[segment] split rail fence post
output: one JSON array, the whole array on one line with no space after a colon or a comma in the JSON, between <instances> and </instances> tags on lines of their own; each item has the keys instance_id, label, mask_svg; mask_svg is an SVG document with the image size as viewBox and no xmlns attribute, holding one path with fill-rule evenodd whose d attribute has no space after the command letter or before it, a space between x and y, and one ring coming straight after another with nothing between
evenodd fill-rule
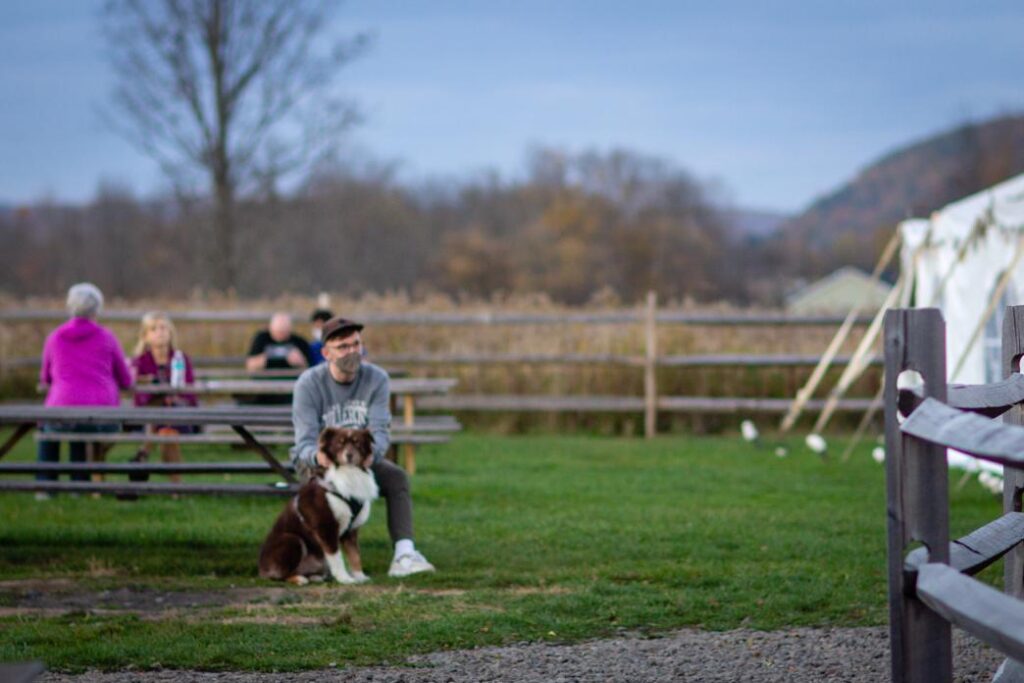
<instances>
[{"instance_id":1,"label":"split rail fence post","mask_svg":"<svg viewBox=\"0 0 1024 683\"><path fill-rule=\"evenodd\" d=\"M892 682L897 683L947 683L952 681L951 624L916 597L912 575L905 570L904 563L911 544L917 541L927 547L929 562L949 563L948 498L948 468L945 449L903 434L899 429L897 380L904 370L917 370L924 380L924 396L947 402L945 324L938 309L890 309L885 315L885 392L886 474L888 533L888 572Z\"/></svg>"},{"instance_id":2,"label":"split rail fence post","mask_svg":"<svg viewBox=\"0 0 1024 683\"><path fill-rule=\"evenodd\" d=\"M1002 357L1002 366L1004 378L1020 371L1020 359L1024 352L1024 306L1008 306L1003 320ZM1004 592L1014 597L1024 598L1024 545L1019 544L1004 556ZM1024 487L1024 471L1016 468L1004 467L1004 483L1003 504L1004 512L1022 512L1021 494ZM1024 425L1024 407L1020 404L1016 404L1003 416L1004 422L1016 425Z\"/></svg>"},{"instance_id":3,"label":"split rail fence post","mask_svg":"<svg viewBox=\"0 0 1024 683\"><path fill-rule=\"evenodd\" d=\"M655 291L648 291L647 298L645 320L645 352L644 375L645 403L645 438L653 438L656 433L657 405L656 371L657 349L657 330L656 325L657 295Z\"/></svg>"}]
</instances>

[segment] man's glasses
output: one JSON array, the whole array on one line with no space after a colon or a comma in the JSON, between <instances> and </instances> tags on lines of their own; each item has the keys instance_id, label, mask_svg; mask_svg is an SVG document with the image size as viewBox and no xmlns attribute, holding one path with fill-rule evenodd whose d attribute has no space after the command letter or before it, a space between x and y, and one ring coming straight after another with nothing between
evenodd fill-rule
<instances>
[{"instance_id":1,"label":"man's glasses","mask_svg":"<svg viewBox=\"0 0 1024 683\"><path fill-rule=\"evenodd\" d=\"M361 340L355 340L354 342L348 343L333 344L326 347L330 350L338 351L346 353L360 349L361 345Z\"/></svg>"}]
</instances>

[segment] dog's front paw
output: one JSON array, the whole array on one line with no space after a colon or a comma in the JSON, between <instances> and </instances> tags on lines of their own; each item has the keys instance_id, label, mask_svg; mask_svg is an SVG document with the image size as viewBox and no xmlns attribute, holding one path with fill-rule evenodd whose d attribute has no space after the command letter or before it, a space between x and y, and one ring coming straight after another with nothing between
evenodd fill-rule
<instances>
[{"instance_id":1,"label":"dog's front paw","mask_svg":"<svg viewBox=\"0 0 1024 683\"><path fill-rule=\"evenodd\" d=\"M364 573L360 571L361 572L356 572L352 574L353 578L355 579L355 583L366 583L371 581L370 577Z\"/></svg>"},{"instance_id":2,"label":"dog's front paw","mask_svg":"<svg viewBox=\"0 0 1024 683\"><path fill-rule=\"evenodd\" d=\"M286 582L296 586L303 586L309 584L309 579L305 576L299 574L295 574L287 578Z\"/></svg>"}]
</instances>

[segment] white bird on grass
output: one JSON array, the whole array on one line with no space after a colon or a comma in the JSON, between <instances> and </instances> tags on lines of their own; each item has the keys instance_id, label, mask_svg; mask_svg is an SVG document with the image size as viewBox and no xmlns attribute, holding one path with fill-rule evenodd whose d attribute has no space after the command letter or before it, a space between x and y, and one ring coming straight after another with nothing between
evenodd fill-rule
<instances>
[{"instance_id":1,"label":"white bird on grass","mask_svg":"<svg viewBox=\"0 0 1024 683\"><path fill-rule=\"evenodd\" d=\"M980 484L994 495L1001 495L1003 491L1003 479L1000 477L984 469L978 476L978 480Z\"/></svg>"},{"instance_id":2,"label":"white bird on grass","mask_svg":"<svg viewBox=\"0 0 1024 683\"><path fill-rule=\"evenodd\" d=\"M750 420L743 420L740 425L742 438L746 441L752 443L757 443L759 439L759 433L755 424Z\"/></svg>"},{"instance_id":3,"label":"white bird on grass","mask_svg":"<svg viewBox=\"0 0 1024 683\"><path fill-rule=\"evenodd\" d=\"M827 443L821 435L814 433L809 433L805 439L805 443L810 450L819 455L825 455L827 448Z\"/></svg>"}]
</instances>

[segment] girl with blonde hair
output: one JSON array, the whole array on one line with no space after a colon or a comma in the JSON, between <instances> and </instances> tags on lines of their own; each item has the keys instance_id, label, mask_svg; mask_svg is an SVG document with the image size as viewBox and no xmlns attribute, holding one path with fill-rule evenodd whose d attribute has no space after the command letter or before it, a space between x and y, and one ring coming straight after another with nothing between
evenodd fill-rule
<instances>
[{"instance_id":1,"label":"girl with blonde hair","mask_svg":"<svg viewBox=\"0 0 1024 683\"><path fill-rule=\"evenodd\" d=\"M176 352L176 332L168 315L161 312L147 312L141 319L139 337L132 363L136 385L156 383L166 385L171 384L172 362ZM153 407L196 406L198 402L195 394L181 392L155 393L135 392L134 405L141 407ZM161 449L163 462L181 462L180 444L174 443L163 443ZM154 428L157 435L175 435L195 432L195 427L179 425L164 425ZM185 367L184 382L185 386L194 384L194 373L191 361L187 355L182 353ZM144 446L136 457L142 460L148 453L148 447ZM172 482L180 482L180 475L171 475Z\"/></svg>"}]
</instances>

